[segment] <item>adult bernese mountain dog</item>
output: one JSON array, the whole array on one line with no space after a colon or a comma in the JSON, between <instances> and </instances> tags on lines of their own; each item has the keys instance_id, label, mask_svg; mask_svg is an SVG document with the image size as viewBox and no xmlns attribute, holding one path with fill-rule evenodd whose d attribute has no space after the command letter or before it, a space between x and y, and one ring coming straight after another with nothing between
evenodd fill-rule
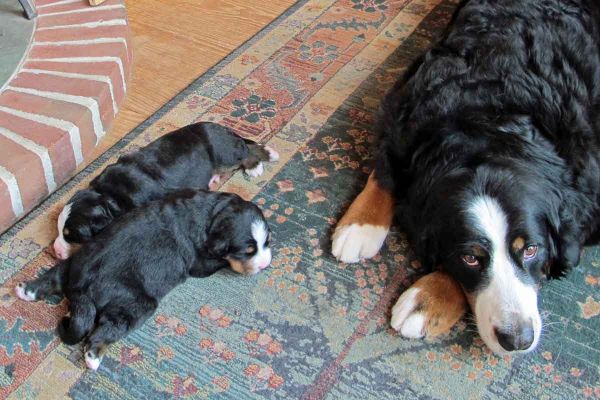
<instances>
[{"instance_id":1,"label":"adult bernese mountain dog","mask_svg":"<svg viewBox=\"0 0 600 400\"><path fill-rule=\"evenodd\" d=\"M153 314L162 298L170 291L189 277L206 277L227 266L238 273L254 274L267 267L271 262L270 231L266 220L258 207L234 194L185 189L162 201L156 201L127 213L106 228L70 258L59 263L33 281L18 284L15 289L18 297L27 301L39 300L55 294L64 295L69 301L70 316L64 317L58 327L59 336L66 344L74 344L84 340L86 349L85 358L88 368L97 369L106 346L117 341L139 326Z\"/></svg>"},{"instance_id":2,"label":"adult bernese mountain dog","mask_svg":"<svg viewBox=\"0 0 600 400\"><path fill-rule=\"evenodd\" d=\"M481 338L496 354L533 351L540 339L542 324L538 307L538 288L543 279L560 277L578 264L582 246L598 241L600 228L600 0L473 0L461 2L443 36L412 64L383 100L379 146L373 171L365 187L338 224L333 235L332 252L340 261L353 262L376 255L384 241L395 213L424 265L434 271L418 281L402 295L392 310L391 326L406 337L417 338L444 333L461 317L468 303L473 311Z\"/></svg>"}]
</instances>

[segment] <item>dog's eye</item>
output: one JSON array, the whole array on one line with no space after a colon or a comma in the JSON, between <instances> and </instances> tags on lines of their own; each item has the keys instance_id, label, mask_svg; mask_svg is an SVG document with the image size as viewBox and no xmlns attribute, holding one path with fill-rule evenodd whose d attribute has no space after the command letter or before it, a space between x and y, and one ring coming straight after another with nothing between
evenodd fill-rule
<instances>
[{"instance_id":1,"label":"dog's eye","mask_svg":"<svg viewBox=\"0 0 600 400\"><path fill-rule=\"evenodd\" d=\"M475 268L479 267L480 264L478 259L474 256L469 254L465 255L463 255L462 258L463 262L470 267Z\"/></svg>"},{"instance_id":2,"label":"dog's eye","mask_svg":"<svg viewBox=\"0 0 600 400\"><path fill-rule=\"evenodd\" d=\"M524 252L524 259L527 260L533 259L537 254L538 250L538 246L532 245L531 245L527 247Z\"/></svg>"},{"instance_id":3,"label":"dog's eye","mask_svg":"<svg viewBox=\"0 0 600 400\"><path fill-rule=\"evenodd\" d=\"M248 246L245 251L246 254L252 254L256 252L256 250L254 246Z\"/></svg>"}]
</instances>

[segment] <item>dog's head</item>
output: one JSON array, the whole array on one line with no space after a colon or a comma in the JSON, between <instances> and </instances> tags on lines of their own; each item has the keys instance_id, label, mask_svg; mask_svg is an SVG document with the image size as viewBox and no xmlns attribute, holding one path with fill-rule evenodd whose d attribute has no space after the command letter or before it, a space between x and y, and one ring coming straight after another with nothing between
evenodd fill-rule
<instances>
[{"instance_id":1,"label":"dog's head","mask_svg":"<svg viewBox=\"0 0 600 400\"><path fill-rule=\"evenodd\" d=\"M469 300L481 338L496 354L533 351L540 339L542 323L538 306L538 289L541 282L547 278L556 277L579 262L579 245L576 228L568 215L565 194L569 189L559 176L563 175L559 162L538 147L529 158L514 157L514 153L505 158L496 151L494 158L489 157L490 148L472 152L464 141L454 140L455 145L464 147L453 154L467 154L466 158L430 170L419 186L415 201L423 205L418 212L421 225L417 224L421 256L432 265L442 265L462 286ZM437 163L431 158L431 166Z\"/></svg>"},{"instance_id":2,"label":"dog's head","mask_svg":"<svg viewBox=\"0 0 600 400\"><path fill-rule=\"evenodd\" d=\"M247 158L249 154L249 150L247 141L228 128L218 124L210 122L202 122L202 127L205 135L206 135L212 151L212 154L215 159L215 163L217 167L228 167L241 165L242 161Z\"/></svg>"},{"instance_id":3,"label":"dog's head","mask_svg":"<svg viewBox=\"0 0 600 400\"><path fill-rule=\"evenodd\" d=\"M72 245L84 243L88 241L109 224L112 219L106 208L106 204L101 195L94 191L86 189L77 192L61 212L57 220L58 235L54 243L54 250L58 258L64 259L68 257L72 251Z\"/></svg>"},{"instance_id":4,"label":"dog's head","mask_svg":"<svg viewBox=\"0 0 600 400\"><path fill-rule=\"evenodd\" d=\"M249 275L257 273L270 265L272 256L270 247L271 231L261 211L255 204L245 201L236 195L227 195L215 208L215 213L210 224L206 245L206 249L210 256L227 260L233 271Z\"/></svg>"}]
</instances>

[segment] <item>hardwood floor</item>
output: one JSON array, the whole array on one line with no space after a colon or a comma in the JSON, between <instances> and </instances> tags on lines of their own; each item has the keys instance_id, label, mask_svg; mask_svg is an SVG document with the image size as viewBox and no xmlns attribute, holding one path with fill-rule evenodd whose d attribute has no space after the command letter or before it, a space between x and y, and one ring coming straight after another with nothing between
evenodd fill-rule
<instances>
[{"instance_id":1,"label":"hardwood floor","mask_svg":"<svg viewBox=\"0 0 600 400\"><path fill-rule=\"evenodd\" d=\"M291 0L128 0L126 4L131 28L133 32L134 56L133 78L128 91L127 98L111 128L95 151L94 159L100 155L130 131L147 118L199 76L259 31L293 4Z\"/></svg>"}]
</instances>

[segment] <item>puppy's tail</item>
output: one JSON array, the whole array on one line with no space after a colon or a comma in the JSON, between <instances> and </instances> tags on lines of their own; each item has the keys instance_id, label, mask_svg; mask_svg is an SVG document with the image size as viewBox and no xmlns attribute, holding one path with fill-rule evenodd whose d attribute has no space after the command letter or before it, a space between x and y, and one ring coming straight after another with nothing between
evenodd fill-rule
<instances>
[{"instance_id":1,"label":"puppy's tail","mask_svg":"<svg viewBox=\"0 0 600 400\"><path fill-rule=\"evenodd\" d=\"M96 309L90 298L84 295L82 295L77 297L70 299L70 317L64 317L58 325L57 330L59 336L64 343L68 345L72 345L79 342L93 330L96 314Z\"/></svg>"}]
</instances>

